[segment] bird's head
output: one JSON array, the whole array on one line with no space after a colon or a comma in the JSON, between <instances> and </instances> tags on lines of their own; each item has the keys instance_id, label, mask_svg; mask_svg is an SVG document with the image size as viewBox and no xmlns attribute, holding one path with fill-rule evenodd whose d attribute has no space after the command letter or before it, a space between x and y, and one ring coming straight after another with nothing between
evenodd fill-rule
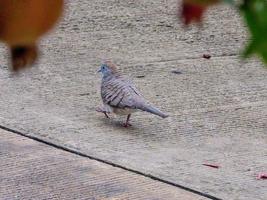
<instances>
[{"instance_id":1,"label":"bird's head","mask_svg":"<svg viewBox=\"0 0 267 200\"><path fill-rule=\"evenodd\" d=\"M114 74L118 71L117 70L115 66L112 62L108 61L106 62L105 62L101 65L99 70L97 71L100 72L101 72L103 76L107 76L113 74Z\"/></svg>"}]
</instances>

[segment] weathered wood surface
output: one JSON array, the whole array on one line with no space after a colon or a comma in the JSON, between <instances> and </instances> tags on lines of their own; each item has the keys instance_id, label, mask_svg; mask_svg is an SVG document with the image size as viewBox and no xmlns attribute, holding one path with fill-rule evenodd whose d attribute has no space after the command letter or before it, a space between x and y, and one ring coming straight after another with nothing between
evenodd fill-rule
<instances>
[{"instance_id":1,"label":"weathered wood surface","mask_svg":"<svg viewBox=\"0 0 267 200\"><path fill-rule=\"evenodd\" d=\"M205 198L185 191L176 187L166 184L105 164L64 151L12 133L0 130L0 200L20 200L24 199L39 200L56 199L65 200L67 199L72 200L76 199L81 200L124 200L129 199L148 200L153 199L158 200L162 199L175 200L179 199L196 200L204 200Z\"/></svg>"},{"instance_id":2,"label":"weathered wood surface","mask_svg":"<svg viewBox=\"0 0 267 200\"><path fill-rule=\"evenodd\" d=\"M80 0L70 2L64 20L54 34L42 42L43 55L37 68L15 76L9 73L4 55L0 59L0 101L0 124L20 131L84 153L102 159L170 181L227 200L234 199L249 200L254 199L267 200L266 181L260 181L255 178L257 173L267 169L267 71L258 60L239 62L239 51L246 39L246 31L234 10L224 7L219 7L209 12L202 28L190 27L186 32L176 18L175 0L148 0L144 1L128 0L124 1L98 0L90 1ZM120 127L121 118L107 120L101 115L95 112L95 108L101 103L99 93L100 77L97 72L101 59L112 58L126 74L131 75L139 88L152 103L171 116L163 120L145 113L135 113L132 118L133 127L127 129ZM220 164L221 168L215 169L203 166L204 162ZM212 56L209 60L202 58L203 53L208 53ZM181 74L170 73L173 70L180 70ZM136 77L145 74L144 78ZM5 55L2 48L0 52Z\"/></svg>"}]
</instances>

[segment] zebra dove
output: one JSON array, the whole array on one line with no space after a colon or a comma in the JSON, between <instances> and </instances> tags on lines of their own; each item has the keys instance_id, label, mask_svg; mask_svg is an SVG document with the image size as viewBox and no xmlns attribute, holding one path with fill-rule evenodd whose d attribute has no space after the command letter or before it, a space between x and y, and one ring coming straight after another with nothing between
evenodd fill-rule
<instances>
[{"instance_id":1,"label":"zebra dove","mask_svg":"<svg viewBox=\"0 0 267 200\"><path fill-rule=\"evenodd\" d=\"M109 118L108 113L114 113L120 115L127 115L127 121L123 124L125 127L132 126L129 122L131 114L139 110L146 111L164 118L168 117L168 116L156 108L150 105L143 97L130 80L126 77L121 75L114 64L108 61L103 64L98 72L102 72L101 95L104 107L96 109L96 111L104 113L107 118Z\"/></svg>"}]
</instances>

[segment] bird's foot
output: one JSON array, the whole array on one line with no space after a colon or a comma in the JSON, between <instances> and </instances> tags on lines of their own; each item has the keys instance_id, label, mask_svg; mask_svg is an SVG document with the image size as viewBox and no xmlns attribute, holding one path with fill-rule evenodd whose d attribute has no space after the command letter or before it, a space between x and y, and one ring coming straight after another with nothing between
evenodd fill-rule
<instances>
[{"instance_id":1,"label":"bird's foot","mask_svg":"<svg viewBox=\"0 0 267 200\"><path fill-rule=\"evenodd\" d=\"M123 123L123 127L127 128L128 127L132 126L132 124L128 123Z\"/></svg>"},{"instance_id":2,"label":"bird's foot","mask_svg":"<svg viewBox=\"0 0 267 200\"><path fill-rule=\"evenodd\" d=\"M128 114L127 117L125 124L124 122L123 125L126 129L127 127L131 126L133 126L129 123L131 114Z\"/></svg>"},{"instance_id":3,"label":"bird's foot","mask_svg":"<svg viewBox=\"0 0 267 200\"><path fill-rule=\"evenodd\" d=\"M102 108L99 107L95 109L97 110L95 111L103 113L106 117L106 118L110 118L109 117L106 111Z\"/></svg>"}]
</instances>

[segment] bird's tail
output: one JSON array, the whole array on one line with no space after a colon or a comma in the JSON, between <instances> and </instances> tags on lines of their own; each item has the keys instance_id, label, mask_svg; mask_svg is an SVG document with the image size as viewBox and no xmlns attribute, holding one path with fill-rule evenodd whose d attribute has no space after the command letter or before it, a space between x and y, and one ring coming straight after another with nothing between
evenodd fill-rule
<instances>
[{"instance_id":1,"label":"bird's tail","mask_svg":"<svg viewBox=\"0 0 267 200\"><path fill-rule=\"evenodd\" d=\"M150 105L144 105L146 106L142 106L140 109L147 112L157 115L163 118L169 117L167 116L169 115L165 114L155 107L154 107Z\"/></svg>"}]
</instances>

